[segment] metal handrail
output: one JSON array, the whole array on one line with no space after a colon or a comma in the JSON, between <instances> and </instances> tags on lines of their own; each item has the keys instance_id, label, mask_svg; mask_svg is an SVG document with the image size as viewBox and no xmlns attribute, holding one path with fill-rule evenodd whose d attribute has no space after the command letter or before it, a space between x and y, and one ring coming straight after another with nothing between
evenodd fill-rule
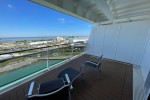
<instances>
[{"instance_id":1,"label":"metal handrail","mask_svg":"<svg viewBox=\"0 0 150 100\"><path fill-rule=\"evenodd\" d=\"M46 50L44 51L42 51L30 54L22 55L14 57L4 59L0 60L0 62L7 60L18 58L27 56L31 56L37 54L44 52L46 52ZM66 47L61 47L59 48L54 48L49 50L49 51L59 49L64 48Z\"/></svg>"},{"instance_id":2,"label":"metal handrail","mask_svg":"<svg viewBox=\"0 0 150 100\"><path fill-rule=\"evenodd\" d=\"M0 54L1 55L3 55L8 54L21 52L26 51L34 50L44 48L46 48L58 46L64 46L66 47L62 47L52 48L48 50L49 51L50 51L63 48L70 47L70 45L68 44L63 44L59 45L47 46L45 47L35 48L22 50L9 52L3 53ZM44 52L48 51L47 50L42 50L44 51L36 52L31 54L27 54L13 57L8 58L0 60L0 62L8 60L22 57L29 56L37 54ZM66 46L67 45L69 46Z\"/></svg>"},{"instance_id":3,"label":"metal handrail","mask_svg":"<svg viewBox=\"0 0 150 100\"><path fill-rule=\"evenodd\" d=\"M33 48L21 50L12 51L8 52L0 53L0 55L8 54L13 53L26 51L34 50L39 49L52 47L56 46L65 45L71 45L69 44L54 44L56 45L47 46L43 47Z\"/></svg>"}]
</instances>

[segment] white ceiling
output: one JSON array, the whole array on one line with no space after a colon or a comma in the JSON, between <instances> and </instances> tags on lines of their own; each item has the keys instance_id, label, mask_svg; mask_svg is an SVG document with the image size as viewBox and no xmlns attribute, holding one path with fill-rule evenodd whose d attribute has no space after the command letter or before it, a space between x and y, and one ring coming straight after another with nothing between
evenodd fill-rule
<instances>
[{"instance_id":1,"label":"white ceiling","mask_svg":"<svg viewBox=\"0 0 150 100\"><path fill-rule=\"evenodd\" d=\"M107 0L107 4L108 4L111 11L113 15L113 18L117 19L122 18L128 18L138 16L148 15L149 17L150 13L150 0Z\"/></svg>"},{"instance_id":2,"label":"white ceiling","mask_svg":"<svg viewBox=\"0 0 150 100\"><path fill-rule=\"evenodd\" d=\"M146 15L146 18L150 16L150 0L29 0L36 3L47 7L58 11L64 13L81 19L87 21L95 23L102 22L104 22L114 20L122 19L126 18L131 20L132 19L141 16L140 18L145 18Z\"/></svg>"}]
</instances>

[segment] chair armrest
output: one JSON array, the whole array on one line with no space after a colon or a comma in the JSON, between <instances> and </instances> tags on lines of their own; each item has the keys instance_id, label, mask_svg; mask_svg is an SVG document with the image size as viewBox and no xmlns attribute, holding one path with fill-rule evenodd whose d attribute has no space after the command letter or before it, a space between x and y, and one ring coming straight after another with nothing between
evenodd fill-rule
<instances>
[{"instance_id":1,"label":"chair armrest","mask_svg":"<svg viewBox=\"0 0 150 100\"><path fill-rule=\"evenodd\" d=\"M68 75L69 74L65 74L66 79L68 84L70 83L70 79Z\"/></svg>"},{"instance_id":2,"label":"chair armrest","mask_svg":"<svg viewBox=\"0 0 150 100\"><path fill-rule=\"evenodd\" d=\"M29 91L28 92L28 96L32 95L32 92L34 88L35 82L32 82L30 85Z\"/></svg>"},{"instance_id":3,"label":"chair armrest","mask_svg":"<svg viewBox=\"0 0 150 100\"><path fill-rule=\"evenodd\" d=\"M80 65L80 73L82 73L82 67L85 67L85 63L84 63Z\"/></svg>"},{"instance_id":4,"label":"chair armrest","mask_svg":"<svg viewBox=\"0 0 150 100\"><path fill-rule=\"evenodd\" d=\"M68 84L72 83L71 82L69 77L68 74L65 74L66 79ZM71 84L70 89L73 89L72 85Z\"/></svg>"},{"instance_id":5,"label":"chair armrest","mask_svg":"<svg viewBox=\"0 0 150 100\"><path fill-rule=\"evenodd\" d=\"M90 61L86 61L85 64L88 63L94 64L95 65L99 65L97 63Z\"/></svg>"}]
</instances>

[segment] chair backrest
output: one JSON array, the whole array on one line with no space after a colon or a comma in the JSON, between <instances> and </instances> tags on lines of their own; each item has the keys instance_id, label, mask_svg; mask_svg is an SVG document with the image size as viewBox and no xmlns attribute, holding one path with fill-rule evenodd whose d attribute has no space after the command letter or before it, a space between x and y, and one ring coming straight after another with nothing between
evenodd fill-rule
<instances>
[{"instance_id":1,"label":"chair backrest","mask_svg":"<svg viewBox=\"0 0 150 100\"><path fill-rule=\"evenodd\" d=\"M27 100L69 100L70 96L70 86L68 85L64 85L64 86L57 90L50 93L42 94L35 94L27 97Z\"/></svg>"}]
</instances>

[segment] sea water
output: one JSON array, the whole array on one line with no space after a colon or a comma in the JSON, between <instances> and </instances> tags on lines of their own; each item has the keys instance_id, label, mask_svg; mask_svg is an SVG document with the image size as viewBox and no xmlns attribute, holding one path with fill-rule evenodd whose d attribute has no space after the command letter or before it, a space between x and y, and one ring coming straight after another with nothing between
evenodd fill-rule
<instances>
[{"instance_id":1,"label":"sea water","mask_svg":"<svg viewBox=\"0 0 150 100\"><path fill-rule=\"evenodd\" d=\"M26 41L24 40L28 41L39 40L50 40L55 39L59 36L51 36L47 37L14 37L4 38L0 38L0 42L11 42L22 41ZM74 39L86 39L89 37L87 36L74 36ZM69 38L69 36L68 36L60 36L58 37Z\"/></svg>"},{"instance_id":2,"label":"sea water","mask_svg":"<svg viewBox=\"0 0 150 100\"><path fill-rule=\"evenodd\" d=\"M47 68L47 62L45 61L43 62L37 63L29 65L26 66L16 70L8 72L6 72L2 74L0 74L0 87L1 87L17 80L32 74L41 70ZM49 66L51 66L64 60L61 60L63 59L59 60L49 60Z\"/></svg>"},{"instance_id":3,"label":"sea water","mask_svg":"<svg viewBox=\"0 0 150 100\"><path fill-rule=\"evenodd\" d=\"M0 42L11 42L22 41L26 40L27 41L40 40L49 40L57 38L55 37L57 36L53 36L49 37L16 37L4 38L0 38Z\"/></svg>"}]
</instances>

